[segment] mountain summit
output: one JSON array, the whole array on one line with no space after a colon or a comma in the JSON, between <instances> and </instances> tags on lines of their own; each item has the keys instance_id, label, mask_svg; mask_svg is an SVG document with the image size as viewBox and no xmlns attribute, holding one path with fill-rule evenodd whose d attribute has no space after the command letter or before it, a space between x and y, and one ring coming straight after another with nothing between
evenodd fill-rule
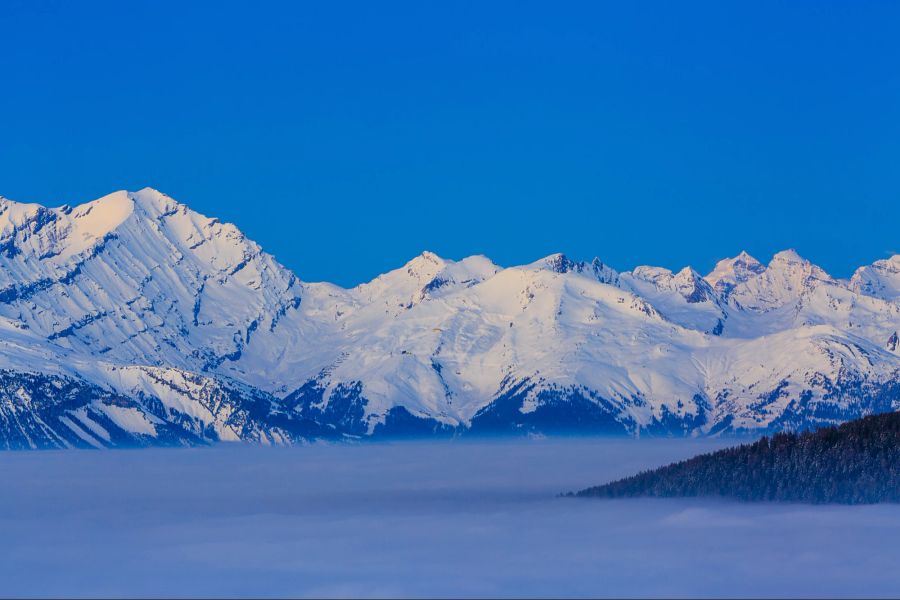
<instances>
[{"instance_id":1,"label":"mountain summit","mask_svg":"<svg viewBox=\"0 0 900 600\"><path fill-rule=\"evenodd\" d=\"M222 439L288 444L305 439L398 435L457 435L481 432L597 432L633 435L701 435L805 429L900 407L900 352L895 341L900 322L900 269L897 257L860 268L850 281L836 280L792 251L779 252L766 267L745 253L722 261L704 278L688 266L676 273L653 266L619 273L597 259L585 264L558 253L524 266L502 268L480 255L453 262L427 251L401 267L354 288L303 282L233 226L200 214L160 192L147 188L136 192L117 192L81 206L52 208L0 199L0 444L10 448L206 443Z\"/></svg>"},{"instance_id":2,"label":"mountain summit","mask_svg":"<svg viewBox=\"0 0 900 600\"><path fill-rule=\"evenodd\" d=\"M766 267L743 250L738 256L728 259L724 259L718 262L713 270L705 278L718 292L725 295L738 284L743 283L764 271Z\"/></svg>"}]
</instances>

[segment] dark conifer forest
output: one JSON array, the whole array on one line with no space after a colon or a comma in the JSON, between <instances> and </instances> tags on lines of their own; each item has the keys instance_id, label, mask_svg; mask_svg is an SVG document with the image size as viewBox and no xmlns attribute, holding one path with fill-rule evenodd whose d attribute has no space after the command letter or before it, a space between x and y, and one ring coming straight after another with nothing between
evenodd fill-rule
<instances>
[{"instance_id":1,"label":"dark conifer forest","mask_svg":"<svg viewBox=\"0 0 900 600\"><path fill-rule=\"evenodd\" d=\"M900 412L864 417L841 425L803 433L781 433L747 444L699 456L607 484L586 489L571 495L582 497L675 497L698 496L726 497L749 501L791 501L796 502L858 504L884 502L900 502Z\"/></svg>"}]
</instances>

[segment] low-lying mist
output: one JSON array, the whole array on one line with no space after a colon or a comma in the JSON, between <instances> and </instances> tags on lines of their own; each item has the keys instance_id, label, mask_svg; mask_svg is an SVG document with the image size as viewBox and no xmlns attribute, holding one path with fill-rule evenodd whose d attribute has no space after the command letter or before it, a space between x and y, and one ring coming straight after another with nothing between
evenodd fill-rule
<instances>
[{"instance_id":1,"label":"low-lying mist","mask_svg":"<svg viewBox=\"0 0 900 600\"><path fill-rule=\"evenodd\" d=\"M415 442L275 448L236 446L176 450L7 452L0 454L0 475L5 486L0 498L0 596L718 596L900 596L900 505L816 507L792 504L746 504L707 500L585 500L556 497L561 492L576 490L727 445L724 441L666 440L556 439L548 440Z\"/></svg>"}]
</instances>

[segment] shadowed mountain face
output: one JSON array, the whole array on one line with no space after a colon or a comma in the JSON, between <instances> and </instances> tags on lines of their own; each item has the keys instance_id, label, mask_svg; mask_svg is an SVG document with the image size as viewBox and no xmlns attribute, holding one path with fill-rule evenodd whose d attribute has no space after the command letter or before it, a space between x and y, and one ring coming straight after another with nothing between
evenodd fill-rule
<instances>
[{"instance_id":1,"label":"shadowed mountain face","mask_svg":"<svg viewBox=\"0 0 900 600\"><path fill-rule=\"evenodd\" d=\"M233 226L199 214L162 193L151 189L117 192L77 207L50 208L0 199L0 367L3 371L0 447L188 443L233 439L287 444L312 437L457 435L464 433L595 433L633 435L711 435L808 429L899 408L900 256L860 268L850 281L837 280L792 251L779 252L767 266L745 253L721 261L705 278L688 266L676 273L650 265L619 273L598 259L581 263L558 253L524 266L502 268L481 255L452 262L427 251L402 267L352 289L302 281Z\"/></svg>"},{"instance_id":2,"label":"shadowed mountain face","mask_svg":"<svg viewBox=\"0 0 900 600\"><path fill-rule=\"evenodd\" d=\"M900 413L889 413L856 420L841 425L800 434L782 433L763 438L752 444L721 450L607 484L579 491L575 496L608 498L709 496L728 497L751 501L785 501L856 504L883 502L900 502Z\"/></svg>"}]
</instances>

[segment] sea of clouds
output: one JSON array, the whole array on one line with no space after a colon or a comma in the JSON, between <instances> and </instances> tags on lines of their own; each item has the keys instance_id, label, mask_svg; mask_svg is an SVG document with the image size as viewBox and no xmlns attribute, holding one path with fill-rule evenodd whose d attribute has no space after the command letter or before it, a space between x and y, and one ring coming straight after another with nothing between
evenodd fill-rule
<instances>
[{"instance_id":1,"label":"sea of clouds","mask_svg":"<svg viewBox=\"0 0 900 600\"><path fill-rule=\"evenodd\" d=\"M224 445L212 448L117 451L0 452L0 596L687 596L900 596L900 505L846 507L787 504L744 504L719 500L592 500L555 497L560 492L575 490L726 445L723 441L559 439L551 440L417 442L272 448Z\"/></svg>"}]
</instances>

